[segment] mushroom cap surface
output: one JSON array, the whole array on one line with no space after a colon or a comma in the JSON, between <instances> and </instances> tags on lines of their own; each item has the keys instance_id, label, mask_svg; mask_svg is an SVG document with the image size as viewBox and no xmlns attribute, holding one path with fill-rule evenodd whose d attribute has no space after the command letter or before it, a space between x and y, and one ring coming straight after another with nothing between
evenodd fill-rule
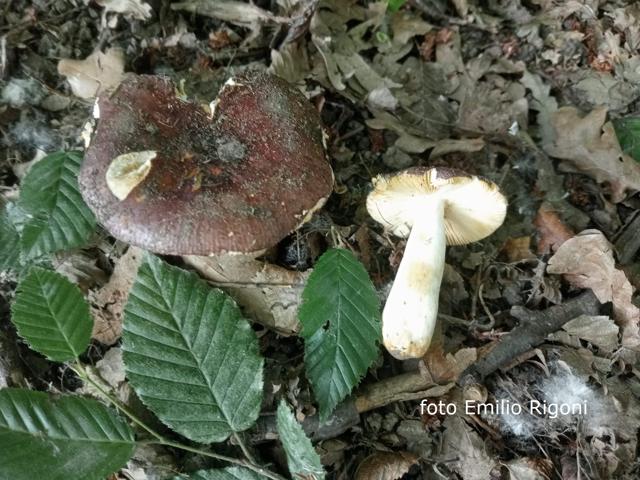
<instances>
[{"instance_id":1,"label":"mushroom cap surface","mask_svg":"<svg viewBox=\"0 0 640 480\"><path fill-rule=\"evenodd\" d=\"M506 214L507 202L496 184L480 176L470 175L458 170L441 167L434 168L414 167L396 173L378 176L373 180L374 188L367 198L367 208L370 215L394 234L401 237L408 237L415 220L420 218L422 209L427 208L429 202L444 201L444 223L447 245L462 245L480 240L494 232L503 222Z\"/></svg>"},{"instance_id":2,"label":"mushroom cap surface","mask_svg":"<svg viewBox=\"0 0 640 480\"><path fill-rule=\"evenodd\" d=\"M182 255L204 255L237 252L254 252L273 246L305 221L315 209L320 208L333 189L333 174L324 152L319 114L299 91L280 78L261 73L228 80L208 113L202 105L179 98L173 83L159 76L129 75L114 92L101 96L97 102L98 125L80 171L79 184L83 198L113 237L158 253ZM124 178L118 188L119 174Z\"/></svg>"}]
</instances>

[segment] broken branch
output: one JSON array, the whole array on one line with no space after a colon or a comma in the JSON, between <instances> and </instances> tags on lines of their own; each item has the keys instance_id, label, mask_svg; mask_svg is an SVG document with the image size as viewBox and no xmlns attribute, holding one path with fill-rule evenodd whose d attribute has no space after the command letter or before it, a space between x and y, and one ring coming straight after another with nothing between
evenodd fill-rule
<instances>
[{"instance_id":1,"label":"broken branch","mask_svg":"<svg viewBox=\"0 0 640 480\"><path fill-rule=\"evenodd\" d=\"M548 335L558 330L567 322L581 315L595 315L599 313L600 303L591 290L587 290L579 296L560 305L556 305L542 311L533 311L521 306L513 306L510 314L522 322L509 333L502 337L488 353L466 369L460 376L457 382L462 387L481 382L498 369L520 355L543 343Z\"/></svg>"}]
</instances>

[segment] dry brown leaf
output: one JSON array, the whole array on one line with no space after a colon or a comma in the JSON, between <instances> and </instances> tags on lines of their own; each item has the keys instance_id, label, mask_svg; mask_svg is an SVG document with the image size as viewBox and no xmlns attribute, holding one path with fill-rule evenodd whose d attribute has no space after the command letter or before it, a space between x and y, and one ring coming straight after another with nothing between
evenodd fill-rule
<instances>
[{"instance_id":1,"label":"dry brown leaf","mask_svg":"<svg viewBox=\"0 0 640 480\"><path fill-rule=\"evenodd\" d=\"M370 270L374 257L371 245L371 240L370 236L369 229L366 224L362 224L355 233L354 237L358 245L360 253L360 259L367 269Z\"/></svg>"},{"instance_id":2,"label":"dry brown leaf","mask_svg":"<svg viewBox=\"0 0 640 480\"><path fill-rule=\"evenodd\" d=\"M616 269L612 246L599 230L585 230L562 244L555 254L549 261L547 272L554 274L563 274L568 282L577 288L591 288L598 299L601 303L612 302L615 322L623 329L622 340L622 346L634 350L640 350L640 310L632 302L633 288L622 270Z\"/></svg>"},{"instance_id":3,"label":"dry brown leaf","mask_svg":"<svg viewBox=\"0 0 640 480\"><path fill-rule=\"evenodd\" d=\"M277 16L251 2L228 0L188 0L171 4L170 8L175 11L183 11L192 12L200 15L207 16L245 28L250 29L250 33L242 42L246 45L250 44L261 35L263 25L283 24L284 25L289 24L290 20L288 17Z\"/></svg>"},{"instance_id":4,"label":"dry brown leaf","mask_svg":"<svg viewBox=\"0 0 640 480\"><path fill-rule=\"evenodd\" d=\"M429 158L433 159L446 154L454 152L461 152L465 153L481 151L485 145L485 140L481 137L477 138L449 139L439 140L430 154Z\"/></svg>"},{"instance_id":5,"label":"dry brown leaf","mask_svg":"<svg viewBox=\"0 0 640 480\"><path fill-rule=\"evenodd\" d=\"M113 345L120 338L122 331L123 313L129 292L135 280L136 275L143 258L143 251L136 247L131 246L127 251L117 262L113 272L107 284L91 295L92 313L94 320L94 326L92 334L92 338L106 345Z\"/></svg>"},{"instance_id":6,"label":"dry brown leaf","mask_svg":"<svg viewBox=\"0 0 640 480\"><path fill-rule=\"evenodd\" d=\"M392 41L398 45L405 45L411 41L414 36L423 35L432 30L433 26L410 12L401 10L392 15L390 24L392 33Z\"/></svg>"},{"instance_id":7,"label":"dry brown leaf","mask_svg":"<svg viewBox=\"0 0 640 480\"><path fill-rule=\"evenodd\" d=\"M150 17L152 9L150 5L139 0L96 0L98 4L105 8L104 13L114 12L122 14L126 17L140 20L144 20Z\"/></svg>"},{"instance_id":8,"label":"dry brown leaf","mask_svg":"<svg viewBox=\"0 0 640 480\"><path fill-rule=\"evenodd\" d=\"M507 85L503 85L485 81L480 81L470 88L466 86L459 88L466 92L458 113L459 129L487 133L505 133L516 121L522 128L526 128L529 108L524 87L514 82Z\"/></svg>"},{"instance_id":9,"label":"dry brown leaf","mask_svg":"<svg viewBox=\"0 0 640 480\"><path fill-rule=\"evenodd\" d=\"M434 383L441 384L454 381L458 378L461 373L477 359L477 352L475 348L464 348L457 351L454 355L450 353L445 353L441 342L435 342L429 349L423 359L426 370Z\"/></svg>"},{"instance_id":10,"label":"dry brown leaf","mask_svg":"<svg viewBox=\"0 0 640 480\"><path fill-rule=\"evenodd\" d=\"M124 74L124 55L121 50L112 48L103 53L99 51L93 53L83 60L64 59L59 61L58 66L58 73L66 77L75 96L86 99L95 97L102 92L110 90L116 87L120 82Z\"/></svg>"},{"instance_id":11,"label":"dry brown leaf","mask_svg":"<svg viewBox=\"0 0 640 480\"><path fill-rule=\"evenodd\" d=\"M101 360L96 363L96 367L102 379L110 386L116 390L126 379L122 350L118 347L113 347L106 352Z\"/></svg>"},{"instance_id":12,"label":"dry brown leaf","mask_svg":"<svg viewBox=\"0 0 640 480\"><path fill-rule=\"evenodd\" d=\"M242 27L251 29L257 25L271 23L280 23L285 24L290 20L287 18L275 16L271 12L253 4L253 2L246 2L230 0L218 1L213 2L206 0L189 0L171 4L171 10L187 11L214 18Z\"/></svg>"},{"instance_id":13,"label":"dry brown leaf","mask_svg":"<svg viewBox=\"0 0 640 480\"><path fill-rule=\"evenodd\" d=\"M640 191L640 165L627 155L622 152L611 122L606 122L607 111L606 107L598 107L583 117L575 107L563 107L550 114L551 124L553 128L553 138L544 138L544 150L551 156L568 161L580 171L594 178L597 182L602 183L606 182L610 185L612 200L617 203L625 199L625 190Z\"/></svg>"},{"instance_id":14,"label":"dry brown leaf","mask_svg":"<svg viewBox=\"0 0 640 480\"><path fill-rule=\"evenodd\" d=\"M290 5L291 7L286 13L290 18L290 22L287 28L287 33L282 42L281 46L294 42L304 36L309 31L309 24L319 5L319 0L296 0L298 1L287 2L289 3L283 2L284 5Z\"/></svg>"},{"instance_id":15,"label":"dry brown leaf","mask_svg":"<svg viewBox=\"0 0 640 480\"><path fill-rule=\"evenodd\" d=\"M508 469L511 480L548 480L553 478L553 464L551 460L544 458L537 458L523 457L505 463L504 466Z\"/></svg>"},{"instance_id":16,"label":"dry brown leaf","mask_svg":"<svg viewBox=\"0 0 640 480\"><path fill-rule=\"evenodd\" d=\"M579 338L587 341L597 346L606 352L613 352L618 346L618 341L619 327L607 316L596 316L582 315L567 322L563 327L564 332L571 337ZM561 337L561 332L557 332L551 335Z\"/></svg>"},{"instance_id":17,"label":"dry brown leaf","mask_svg":"<svg viewBox=\"0 0 640 480\"><path fill-rule=\"evenodd\" d=\"M87 292L90 288L104 285L107 280L107 276L103 270L96 265L97 259L85 252L81 251L71 251L57 254L53 256L52 261L55 271L61 274L79 287L83 292Z\"/></svg>"},{"instance_id":18,"label":"dry brown leaf","mask_svg":"<svg viewBox=\"0 0 640 480\"><path fill-rule=\"evenodd\" d=\"M567 240L573 237L576 234L567 226L563 222L550 205L543 203L540 207L533 222L538 234L537 243L537 252L541 255L554 252Z\"/></svg>"},{"instance_id":19,"label":"dry brown leaf","mask_svg":"<svg viewBox=\"0 0 640 480\"><path fill-rule=\"evenodd\" d=\"M290 335L298 331L299 325L297 314L303 288L309 273L293 271L243 255L227 255L210 257L194 256L183 256L185 261L213 284L229 293L248 314L258 322L283 334Z\"/></svg>"},{"instance_id":20,"label":"dry brown leaf","mask_svg":"<svg viewBox=\"0 0 640 480\"><path fill-rule=\"evenodd\" d=\"M485 480L491 478L491 472L497 464L490 454L481 436L477 433L458 415L452 415L445 418L443 425L446 429L442 441L442 447L437 461L447 462L448 467L455 471L465 480Z\"/></svg>"},{"instance_id":21,"label":"dry brown leaf","mask_svg":"<svg viewBox=\"0 0 640 480\"><path fill-rule=\"evenodd\" d=\"M526 236L512 237L508 238L504 243L500 251L506 255L508 262L513 263L528 259L535 258L530 249L531 245L531 237L527 235Z\"/></svg>"},{"instance_id":22,"label":"dry brown leaf","mask_svg":"<svg viewBox=\"0 0 640 480\"><path fill-rule=\"evenodd\" d=\"M377 452L364 459L357 469L355 480L395 480L399 479L408 472L412 465L418 463L418 457L412 453L406 452Z\"/></svg>"}]
</instances>

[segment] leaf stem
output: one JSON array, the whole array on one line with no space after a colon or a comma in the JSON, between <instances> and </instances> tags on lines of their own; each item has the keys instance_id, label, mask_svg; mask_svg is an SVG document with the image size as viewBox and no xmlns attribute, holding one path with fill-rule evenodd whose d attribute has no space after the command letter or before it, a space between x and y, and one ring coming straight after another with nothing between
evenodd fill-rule
<instances>
[{"instance_id":1,"label":"leaf stem","mask_svg":"<svg viewBox=\"0 0 640 480\"><path fill-rule=\"evenodd\" d=\"M246 468L262 475L272 480L286 480L284 477L263 467L258 465L239 435L235 431L233 434L236 441L247 458L246 460L230 457L211 452L168 440L160 434L147 425L140 419L127 407L103 388L98 382L93 379L84 365L77 361L70 367L84 380L89 383L95 388L112 404L133 422L147 432L157 440L135 443L154 444L179 449L240 466Z\"/></svg>"},{"instance_id":2,"label":"leaf stem","mask_svg":"<svg viewBox=\"0 0 640 480\"><path fill-rule=\"evenodd\" d=\"M164 441L156 442L152 441L147 443L161 445L175 448L187 451L204 456L224 461L230 463L238 465L253 471L273 480L286 480L284 477L254 463L250 461L247 461L210 452L186 445L170 441L165 439Z\"/></svg>"},{"instance_id":3,"label":"leaf stem","mask_svg":"<svg viewBox=\"0 0 640 480\"><path fill-rule=\"evenodd\" d=\"M104 389L101 385L92 378L84 365L76 361L71 368L85 381L89 383L100 392L103 396L119 410L137 425L154 437L159 441L165 441L164 437L148 426L132 412L121 402Z\"/></svg>"},{"instance_id":4,"label":"leaf stem","mask_svg":"<svg viewBox=\"0 0 640 480\"><path fill-rule=\"evenodd\" d=\"M241 449L246 458L253 464L257 464L256 460L252 454L249 450L241 436L242 435L237 432L233 432L233 437Z\"/></svg>"}]
</instances>

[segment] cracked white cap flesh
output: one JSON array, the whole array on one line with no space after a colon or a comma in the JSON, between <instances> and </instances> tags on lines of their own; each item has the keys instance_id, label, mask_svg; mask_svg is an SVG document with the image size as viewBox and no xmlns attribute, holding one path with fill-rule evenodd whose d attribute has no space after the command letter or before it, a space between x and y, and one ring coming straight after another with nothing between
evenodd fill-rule
<instances>
[{"instance_id":1,"label":"cracked white cap flesh","mask_svg":"<svg viewBox=\"0 0 640 480\"><path fill-rule=\"evenodd\" d=\"M392 355L399 359L418 358L425 354L429 346L437 318L439 290L444 266L446 244L465 244L482 239L495 231L503 222L506 212L507 202L495 184L488 180L449 169L436 169L414 168L388 176L380 176L374 180L374 189L367 198L367 207L371 216L397 236L409 237L403 258L383 312L383 338L385 346Z\"/></svg>"}]
</instances>

